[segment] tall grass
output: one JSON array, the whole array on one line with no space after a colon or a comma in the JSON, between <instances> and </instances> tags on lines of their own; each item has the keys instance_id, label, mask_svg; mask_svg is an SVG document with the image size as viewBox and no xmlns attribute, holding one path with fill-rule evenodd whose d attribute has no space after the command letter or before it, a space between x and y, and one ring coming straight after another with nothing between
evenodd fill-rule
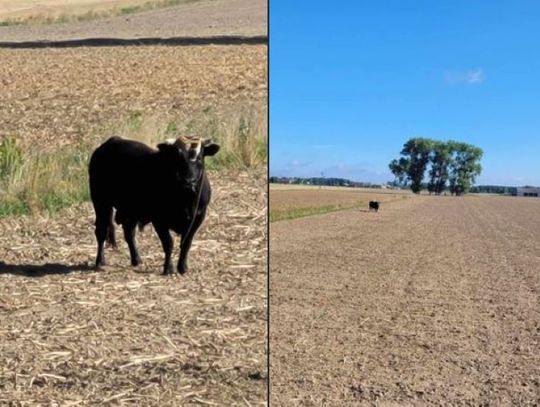
<instances>
[{"instance_id":1,"label":"tall grass","mask_svg":"<svg viewBox=\"0 0 540 407\"><path fill-rule=\"evenodd\" d=\"M166 119L157 117L144 117L140 112L132 112L121 126L109 129L109 133L140 141L153 146L166 139L184 136L198 138L210 138L220 145L221 149L217 155L207 159L207 168L214 170L225 168L250 168L266 165L268 152L267 131L267 119L265 111L259 111L252 108L241 112L213 112L207 111L197 114L184 115Z\"/></svg>"},{"instance_id":2,"label":"tall grass","mask_svg":"<svg viewBox=\"0 0 540 407\"><path fill-rule=\"evenodd\" d=\"M15 139L11 138L0 142L0 216L30 214L45 211L52 214L62 207L89 199L86 169L90 148L81 146L65 148L52 152L25 152L16 144Z\"/></svg>"},{"instance_id":3,"label":"tall grass","mask_svg":"<svg viewBox=\"0 0 540 407\"><path fill-rule=\"evenodd\" d=\"M260 114L252 112L248 114L232 114L225 119L215 116L207 118L195 117L185 121L170 121L164 133L168 137L176 137L183 135L190 137L210 138L221 146L220 152L215 156L208 159L208 169L257 167L266 163L267 155L266 117L262 118Z\"/></svg>"},{"instance_id":4,"label":"tall grass","mask_svg":"<svg viewBox=\"0 0 540 407\"><path fill-rule=\"evenodd\" d=\"M266 165L267 153L266 116L253 113L233 114L222 116L207 113L189 117L180 117L163 121L156 118L146 118L138 112L133 112L119 125L113 126L93 143L60 148L54 151L39 151L23 150L13 137L0 141L0 217L14 215L35 214L43 212L52 214L64 207L89 200L88 177L87 171L89 158L94 148L110 136L115 135L138 140L153 146L167 138L174 138L181 135L195 137L211 138L222 147L216 156L207 158L207 167L212 171L228 168L242 169Z\"/></svg>"}]
</instances>

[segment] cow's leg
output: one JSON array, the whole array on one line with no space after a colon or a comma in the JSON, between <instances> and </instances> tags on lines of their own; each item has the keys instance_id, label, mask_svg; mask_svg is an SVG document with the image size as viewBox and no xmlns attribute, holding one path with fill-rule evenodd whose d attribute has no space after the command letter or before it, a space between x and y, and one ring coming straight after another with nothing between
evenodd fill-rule
<instances>
[{"instance_id":1,"label":"cow's leg","mask_svg":"<svg viewBox=\"0 0 540 407\"><path fill-rule=\"evenodd\" d=\"M188 270L188 254L195 234L198 229L203 222L205 217L206 211L204 211L196 217L189 233L182 237L180 251L180 255L178 264L177 269L180 274L185 274Z\"/></svg>"},{"instance_id":2,"label":"cow's leg","mask_svg":"<svg viewBox=\"0 0 540 407\"><path fill-rule=\"evenodd\" d=\"M131 266L138 266L141 262L141 260L136 247L135 239L136 223L130 222L125 222L123 225L124 236L129 248L131 261Z\"/></svg>"},{"instance_id":3,"label":"cow's leg","mask_svg":"<svg viewBox=\"0 0 540 407\"><path fill-rule=\"evenodd\" d=\"M111 223L113 207L104 206L102 207L95 207L96 216L95 227L95 234L98 246L96 261L95 267L98 269L105 265L104 250L104 244L109 232L110 223Z\"/></svg>"},{"instance_id":4,"label":"cow's leg","mask_svg":"<svg viewBox=\"0 0 540 407\"><path fill-rule=\"evenodd\" d=\"M154 225L156 231L161 242L165 255L165 260L163 270L163 275L171 274L173 273L173 269L171 261L172 252L173 244L173 240L167 227L158 226Z\"/></svg>"},{"instance_id":5,"label":"cow's leg","mask_svg":"<svg viewBox=\"0 0 540 407\"><path fill-rule=\"evenodd\" d=\"M115 235L115 228L114 224L112 210L111 212L106 240L109 246L116 250L117 246Z\"/></svg>"}]
</instances>

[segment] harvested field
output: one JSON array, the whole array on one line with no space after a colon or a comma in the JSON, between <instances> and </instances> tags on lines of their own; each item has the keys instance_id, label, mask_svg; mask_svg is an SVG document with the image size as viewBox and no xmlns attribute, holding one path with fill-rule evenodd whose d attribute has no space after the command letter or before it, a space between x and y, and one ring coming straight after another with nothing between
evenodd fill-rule
<instances>
[{"instance_id":1,"label":"harvested field","mask_svg":"<svg viewBox=\"0 0 540 407\"><path fill-rule=\"evenodd\" d=\"M416 196L386 204L377 215L354 210L274 223L270 226L271 401L273 405L516 405L540 405L540 239L540 199L489 197L467 197L461 198Z\"/></svg>"},{"instance_id":2,"label":"harvested field","mask_svg":"<svg viewBox=\"0 0 540 407\"><path fill-rule=\"evenodd\" d=\"M40 16L73 15L77 15L85 13L89 11L99 11L108 10L119 7L141 5L148 0L78 0L66 2L65 0L19 0L15 2L12 0L0 0L0 19L13 18L30 18Z\"/></svg>"},{"instance_id":3,"label":"harvested field","mask_svg":"<svg viewBox=\"0 0 540 407\"><path fill-rule=\"evenodd\" d=\"M405 197L410 196L409 192L397 191L385 191L369 189L343 188L320 188L315 187L309 188L279 188L271 187L269 199L270 209L280 211L295 208L306 208L333 205L366 205L371 200L377 200L381 202L388 202Z\"/></svg>"},{"instance_id":4,"label":"harvested field","mask_svg":"<svg viewBox=\"0 0 540 407\"><path fill-rule=\"evenodd\" d=\"M69 1L47 0L49 7L36 8L34 0L15 1L9 0L0 0L0 21L22 18L35 23L46 22L52 17L61 23L45 25L16 25L0 26L0 40L5 41L60 40L79 38L111 37L132 38L155 37L204 37L224 35L250 36L267 35L267 0L185 0L186 4L132 14L127 14L117 8L136 6L147 3L157 4L167 2L159 0L81 0ZM112 17L94 19L111 7L117 7L111 11Z\"/></svg>"},{"instance_id":5,"label":"harvested field","mask_svg":"<svg viewBox=\"0 0 540 407\"><path fill-rule=\"evenodd\" d=\"M164 128L171 119L186 121L203 114L218 120L231 115L248 115L255 111L261 118L265 118L267 86L266 46L230 46L178 47L150 46L146 47L17 50L0 50L3 72L1 80L3 93L0 103L0 138L14 136L27 146L31 145L33 149L99 140L123 130L127 122L135 118L157 122Z\"/></svg>"},{"instance_id":6,"label":"harvested field","mask_svg":"<svg viewBox=\"0 0 540 407\"><path fill-rule=\"evenodd\" d=\"M262 405L266 397L266 211L266 172L262 169L248 172L223 172L210 174L214 195L207 219L196 236L190 255L190 271L183 277L166 278L160 275L163 258L161 246L151 226L137 236L144 265L137 269L130 268L127 246L118 232L119 250L105 250L109 266L101 272L90 270L95 254L92 208L89 204L67 209L54 218L8 218L0 221L0 405L118 405L126 403L149 406L198 404L215 405Z\"/></svg>"},{"instance_id":7,"label":"harvested field","mask_svg":"<svg viewBox=\"0 0 540 407\"><path fill-rule=\"evenodd\" d=\"M144 266L131 269L127 248L117 228L118 251L106 250L109 267L99 273L92 270L96 251L91 204L83 203L63 209L54 216L6 217L0 220L0 405L260 405L265 403L267 386L266 341L266 172L260 160L250 160L252 137L264 142L266 125L267 46L154 46L11 50L0 49L1 68L0 139L8 141L0 152L2 194L11 186L8 198L24 200L42 188L27 188L43 178L50 181L51 191L72 181L62 174L85 173L88 149L113 134L149 142L180 134L217 138L223 147L219 155L226 158L209 177L214 190L208 216L195 238L190 255L190 270L185 276L161 277L163 257L161 246L151 226L137 235ZM0 38L13 41L91 37L122 37L191 35L185 32L207 17L206 24L192 36L246 34L254 27L241 25L249 21L259 24L261 19L245 17L261 6L254 7L229 12L230 1L196 2L187 6L89 22L34 26L0 27ZM240 165L232 164L225 153L239 146ZM75 190L87 190L84 178ZM18 142L10 149L12 137Z\"/></svg>"}]
</instances>

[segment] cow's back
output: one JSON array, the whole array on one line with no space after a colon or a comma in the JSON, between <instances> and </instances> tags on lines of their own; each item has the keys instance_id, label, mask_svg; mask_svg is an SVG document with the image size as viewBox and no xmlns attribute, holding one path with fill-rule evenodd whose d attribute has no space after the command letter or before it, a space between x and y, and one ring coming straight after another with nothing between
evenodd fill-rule
<instances>
[{"instance_id":1,"label":"cow's back","mask_svg":"<svg viewBox=\"0 0 540 407\"><path fill-rule=\"evenodd\" d=\"M131 140L125 140L119 137L111 137L94 151L91 157L89 167L90 176L98 176L110 171L119 170L119 171L131 169L137 165L140 161L154 154L154 150L142 143Z\"/></svg>"},{"instance_id":2,"label":"cow's back","mask_svg":"<svg viewBox=\"0 0 540 407\"><path fill-rule=\"evenodd\" d=\"M123 202L128 202L136 199L139 190L144 187L151 175L148 170L152 157L157 152L149 147L139 142L122 139L118 137L111 137L94 151L91 157L89 165L90 190L93 201L106 201L116 207L121 206Z\"/></svg>"}]
</instances>

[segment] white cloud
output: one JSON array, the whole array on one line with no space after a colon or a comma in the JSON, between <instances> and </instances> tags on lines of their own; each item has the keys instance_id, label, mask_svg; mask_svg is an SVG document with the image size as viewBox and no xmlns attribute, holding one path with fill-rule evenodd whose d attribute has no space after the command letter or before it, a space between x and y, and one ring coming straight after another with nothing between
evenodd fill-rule
<instances>
[{"instance_id":1,"label":"white cloud","mask_svg":"<svg viewBox=\"0 0 540 407\"><path fill-rule=\"evenodd\" d=\"M448 71L444 73L444 78L447 83L454 84L461 84L474 85L482 83L485 79L485 75L482 68L476 68L476 69L465 71Z\"/></svg>"}]
</instances>

